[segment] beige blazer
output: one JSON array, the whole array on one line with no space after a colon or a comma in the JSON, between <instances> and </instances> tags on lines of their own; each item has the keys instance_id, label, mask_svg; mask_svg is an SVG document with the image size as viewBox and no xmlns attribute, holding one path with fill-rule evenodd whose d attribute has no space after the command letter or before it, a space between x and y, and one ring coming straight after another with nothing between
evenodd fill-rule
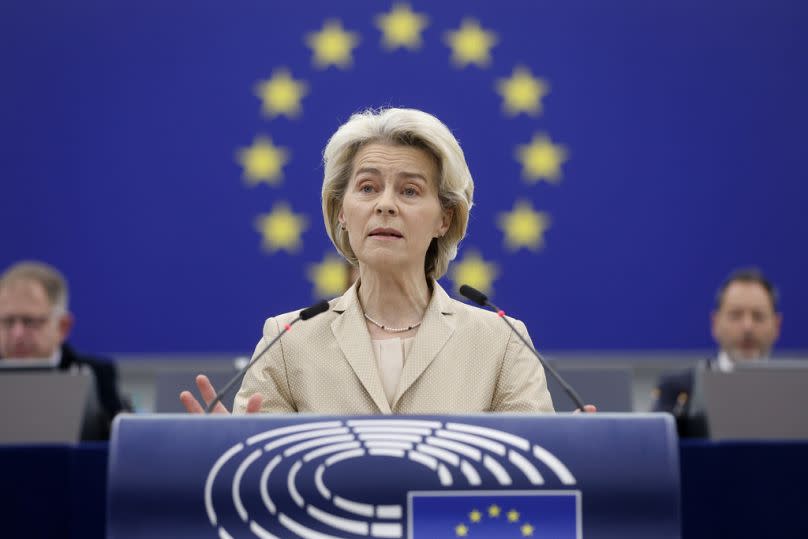
<instances>
[{"instance_id":1,"label":"beige blazer","mask_svg":"<svg viewBox=\"0 0 808 539\"><path fill-rule=\"evenodd\" d=\"M331 301L329 310L310 320L297 323L247 372L234 403L234 412L244 412L248 398L256 392L264 396L263 412L304 412L326 414L462 414L495 411L552 412L553 406L541 364L495 313L466 305L450 298L437 282L433 282L433 294L404 364L398 388L391 407L385 396L371 342L355 285L342 296ZM267 319L264 328L264 335L256 348L256 353L278 334L281 328L296 317L299 310ZM523 322L512 320L524 336L528 336Z\"/></svg>"}]
</instances>

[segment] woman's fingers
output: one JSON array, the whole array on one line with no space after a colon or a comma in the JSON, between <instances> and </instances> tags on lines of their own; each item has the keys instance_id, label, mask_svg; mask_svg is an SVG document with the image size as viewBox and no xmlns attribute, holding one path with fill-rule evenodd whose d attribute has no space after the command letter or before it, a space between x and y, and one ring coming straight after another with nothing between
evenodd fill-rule
<instances>
[{"instance_id":1,"label":"woman's fingers","mask_svg":"<svg viewBox=\"0 0 808 539\"><path fill-rule=\"evenodd\" d=\"M596 413L597 409L595 405L589 404L585 404L583 410L582 410L579 408L575 409L573 413L580 413L583 411L583 413Z\"/></svg>"},{"instance_id":2,"label":"woman's fingers","mask_svg":"<svg viewBox=\"0 0 808 539\"><path fill-rule=\"evenodd\" d=\"M216 396L216 391L207 376L201 374L196 377L196 384L207 406L213 401ZM221 402L220 402L213 408L212 413L230 413Z\"/></svg>"},{"instance_id":3,"label":"woman's fingers","mask_svg":"<svg viewBox=\"0 0 808 539\"><path fill-rule=\"evenodd\" d=\"M246 413L255 413L259 412L263 403L263 396L257 393L249 397L247 404Z\"/></svg>"},{"instance_id":4,"label":"woman's fingers","mask_svg":"<svg viewBox=\"0 0 808 539\"><path fill-rule=\"evenodd\" d=\"M180 400L188 413L200 414L204 413L204 409L190 391L182 391L179 396Z\"/></svg>"}]
</instances>

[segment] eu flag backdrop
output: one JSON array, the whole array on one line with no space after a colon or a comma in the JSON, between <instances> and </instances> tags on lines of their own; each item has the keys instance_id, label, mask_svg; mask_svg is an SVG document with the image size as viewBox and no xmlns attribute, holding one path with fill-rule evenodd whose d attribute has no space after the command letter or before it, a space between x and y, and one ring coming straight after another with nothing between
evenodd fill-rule
<instances>
[{"instance_id":1,"label":"eu flag backdrop","mask_svg":"<svg viewBox=\"0 0 808 539\"><path fill-rule=\"evenodd\" d=\"M330 134L354 112L370 107L399 106L423 109L441 118L460 139L477 186L468 237L442 283L451 290L464 281L485 290L512 315L525 320L538 347L551 350L701 349L711 346L707 320L717 285L734 266L759 265L782 288L784 324L780 350L808 349L808 314L805 135L808 118L808 8L801 0L736 0L657 2L633 0L394 2L134 0L94 1L11 0L0 6L0 149L2 266L31 257L60 267L70 280L77 325L73 339L82 349L124 353L245 352L253 348L265 318L339 293L344 272L324 231L320 212L321 152Z\"/></svg>"}]
</instances>

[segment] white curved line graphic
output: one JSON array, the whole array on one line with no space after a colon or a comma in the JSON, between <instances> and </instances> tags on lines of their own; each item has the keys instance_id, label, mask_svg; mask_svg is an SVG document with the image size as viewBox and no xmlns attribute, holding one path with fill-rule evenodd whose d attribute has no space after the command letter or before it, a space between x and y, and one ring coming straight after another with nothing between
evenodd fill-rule
<instances>
[{"instance_id":1,"label":"white curved line graphic","mask_svg":"<svg viewBox=\"0 0 808 539\"><path fill-rule=\"evenodd\" d=\"M413 443L407 442L385 441L367 441L363 443L366 448L383 448L405 450L411 450L413 447Z\"/></svg>"},{"instance_id":2,"label":"white curved line graphic","mask_svg":"<svg viewBox=\"0 0 808 539\"><path fill-rule=\"evenodd\" d=\"M310 529L299 523L282 513L279 513L279 522L285 527L305 539L344 539L339 537L326 534Z\"/></svg>"},{"instance_id":3,"label":"white curved line graphic","mask_svg":"<svg viewBox=\"0 0 808 539\"><path fill-rule=\"evenodd\" d=\"M569 470L560 460L547 450L537 445L533 445L533 454L537 459L541 461L551 469L565 485L571 485L576 483L576 480Z\"/></svg>"},{"instance_id":4,"label":"white curved line graphic","mask_svg":"<svg viewBox=\"0 0 808 539\"><path fill-rule=\"evenodd\" d=\"M344 442L348 442L354 440L354 436L350 434L345 435L327 436L322 438L318 438L297 444L286 449L283 453L284 457L288 457L295 454L313 447L316 447Z\"/></svg>"},{"instance_id":5,"label":"white curved line graphic","mask_svg":"<svg viewBox=\"0 0 808 539\"><path fill-rule=\"evenodd\" d=\"M509 459L516 467L520 469L523 473L533 485L540 485L544 484L544 479L540 473L522 454L510 449L509 454Z\"/></svg>"},{"instance_id":6,"label":"white curved line graphic","mask_svg":"<svg viewBox=\"0 0 808 539\"><path fill-rule=\"evenodd\" d=\"M330 490L326 487L323 481L322 476L325 469L324 465L320 464L316 470L314 479L316 487L320 494L326 499L331 499L331 494Z\"/></svg>"},{"instance_id":7,"label":"white curved line graphic","mask_svg":"<svg viewBox=\"0 0 808 539\"><path fill-rule=\"evenodd\" d=\"M380 419L370 419L368 420L351 420L347 421L347 425L350 427L373 426L408 427L437 429L442 427L442 423L436 421L414 420Z\"/></svg>"},{"instance_id":8,"label":"white curved line graphic","mask_svg":"<svg viewBox=\"0 0 808 539\"><path fill-rule=\"evenodd\" d=\"M248 515L246 509L244 508L240 494L240 484L243 476L247 469L255 460L259 458L262 453L262 449L257 449L244 459L235 472L232 482L231 488L233 501L237 511L243 522L248 522Z\"/></svg>"},{"instance_id":9,"label":"white curved line graphic","mask_svg":"<svg viewBox=\"0 0 808 539\"><path fill-rule=\"evenodd\" d=\"M438 464L437 459L428 455L423 454L416 451L409 451L408 454L409 459L413 461L421 464L429 468L433 471L437 471Z\"/></svg>"},{"instance_id":10,"label":"white curved line graphic","mask_svg":"<svg viewBox=\"0 0 808 539\"><path fill-rule=\"evenodd\" d=\"M375 537L388 538L400 538L403 534L401 524L383 523L373 523L371 526L371 535Z\"/></svg>"},{"instance_id":11,"label":"white curved line graphic","mask_svg":"<svg viewBox=\"0 0 808 539\"><path fill-rule=\"evenodd\" d=\"M361 427L354 427L353 431L357 433L381 433L404 434L413 434L423 436L431 435L433 429L410 427L392 427L365 426Z\"/></svg>"},{"instance_id":12,"label":"white curved line graphic","mask_svg":"<svg viewBox=\"0 0 808 539\"><path fill-rule=\"evenodd\" d=\"M331 445L306 453L303 457L303 461L307 463L323 455L349 449L359 448L361 446L360 442L353 442Z\"/></svg>"},{"instance_id":13,"label":"white curved line graphic","mask_svg":"<svg viewBox=\"0 0 808 539\"><path fill-rule=\"evenodd\" d=\"M482 457L481 451L477 449L462 443L433 437L428 437L425 441L426 444L444 448L463 455L476 461L481 461Z\"/></svg>"},{"instance_id":14,"label":"white curved line graphic","mask_svg":"<svg viewBox=\"0 0 808 539\"><path fill-rule=\"evenodd\" d=\"M442 486L451 486L453 483L452 475L443 463L438 465L438 476Z\"/></svg>"},{"instance_id":15,"label":"white curved line graphic","mask_svg":"<svg viewBox=\"0 0 808 539\"><path fill-rule=\"evenodd\" d=\"M295 484L295 479L296 475L302 466L302 462L299 460L292 465L287 477L287 488L290 495L298 506L302 508L305 506L305 501L298 491Z\"/></svg>"},{"instance_id":16,"label":"white curved line graphic","mask_svg":"<svg viewBox=\"0 0 808 539\"><path fill-rule=\"evenodd\" d=\"M447 423L446 429L460 431L487 437L512 445L524 451L530 451L530 443L527 439L505 432L494 429L472 425L453 423Z\"/></svg>"},{"instance_id":17,"label":"white curved line graphic","mask_svg":"<svg viewBox=\"0 0 808 539\"><path fill-rule=\"evenodd\" d=\"M231 533L218 524L218 516L213 504L213 488L226 467L232 478L229 486L233 505L240 520L247 524L252 536L262 539L281 539L250 518L241 493L242 483L258 474L256 468L248 477L247 472L267 453L266 458L272 457L261 472L258 486L261 498L281 536L292 535L301 539L337 539L343 535L389 539L402 539L404 532L404 505L376 505L345 499L329 488L325 469L346 460L370 455L392 457L419 464L435 472L440 483L439 489L451 489L456 478L461 488L475 488L492 479L507 488L522 475L534 486L545 485L544 475L553 472L565 486L577 483L569 469L552 453L520 436L491 428L461 423L417 420L369 419L344 421L322 421L292 425L260 433L227 449L212 465L205 480L204 499L206 512L220 539L233 539ZM283 481L290 498L306 515L293 511L302 521L282 512L270 496L271 489L283 490ZM307 486L312 478L317 492L313 497L323 499L314 504L304 498L297 486L298 474ZM271 473L279 474L280 465L286 457L294 457L284 477L277 477L270 486ZM304 462L313 464L304 470Z\"/></svg>"},{"instance_id":18,"label":"white curved line graphic","mask_svg":"<svg viewBox=\"0 0 808 539\"><path fill-rule=\"evenodd\" d=\"M358 438L363 441L370 440L395 441L399 441L417 443L421 442L422 437L417 435L395 434L381 434L371 433L369 434L359 434Z\"/></svg>"},{"instance_id":19,"label":"white curved line graphic","mask_svg":"<svg viewBox=\"0 0 808 539\"><path fill-rule=\"evenodd\" d=\"M462 472L471 486L477 486L481 484L481 479L478 473L474 467L467 460L463 460L460 465L461 472Z\"/></svg>"},{"instance_id":20,"label":"white curved line graphic","mask_svg":"<svg viewBox=\"0 0 808 539\"><path fill-rule=\"evenodd\" d=\"M313 506L309 505L306 510L312 518L332 527L351 533L358 535L368 535L369 531L369 527L367 522L349 519L328 513Z\"/></svg>"},{"instance_id":21,"label":"white curved line graphic","mask_svg":"<svg viewBox=\"0 0 808 539\"><path fill-rule=\"evenodd\" d=\"M212 489L215 478L219 471L230 458L244 448L244 444L238 443L226 451L219 457L211 468L206 479L204 491L204 499L207 514L212 526L217 526L217 517L212 502Z\"/></svg>"},{"instance_id":22,"label":"white curved line graphic","mask_svg":"<svg viewBox=\"0 0 808 539\"><path fill-rule=\"evenodd\" d=\"M505 486L510 485L512 481L509 475L499 462L487 455L485 455L483 459L483 464L495 477L500 484Z\"/></svg>"},{"instance_id":23,"label":"white curved line graphic","mask_svg":"<svg viewBox=\"0 0 808 539\"><path fill-rule=\"evenodd\" d=\"M402 506L398 505L380 505L376 507L376 514L377 518L392 519L398 519L402 518Z\"/></svg>"},{"instance_id":24,"label":"white curved line graphic","mask_svg":"<svg viewBox=\"0 0 808 539\"><path fill-rule=\"evenodd\" d=\"M506 449L503 444L471 434L440 430L436 432L437 437L447 438L459 441L476 446L481 447L491 452L503 457L506 455Z\"/></svg>"},{"instance_id":25,"label":"white curved line graphic","mask_svg":"<svg viewBox=\"0 0 808 539\"><path fill-rule=\"evenodd\" d=\"M300 424L274 429L249 437L246 442L247 445L252 445L267 439L274 437L297 432L325 428L334 428L342 426L342 421L328 421L326 422L317 422Z\"/></svg>"},{"instance_id":26,"label":"white curved line graphic","mask_svg":"<svg viewBox=\"0 0 808 539\"><path fill-rule=\"evenodd\" d=\"M369 449L368 454L375 456L386 456L404 458L404 451L397 449L389 449L379 448L377 449Z\"/></svg>"},{"instance_id":27,"label":"white curved line graphic","mask_svg":"<svg viewBox=\"0 0 808 539\"><path fill-rule=\"evenodd\" d=\"M326 429L315 431L310 431L286 436L270 442L263 447L265 451L270 452L281 446L304 440L325 436L348 434L349 430L345 427L340 428Z\"/></svg>"},{"instance_id":28,"label":"white curved line graphic","mask_svg":"<svg viewBox=\"0 0 808 539\"><path fill-rule=\"evenodd\" d=\"M340 461L358 457L365 455L365 450L361 449L355 449L341 452L333 455L325 460L326 467L330 466Z\"/></svg>"},{"instance_id":29,"label":"white curved line graphic","mask_svg":"<svg viewBox=\"0 0 808 539\"><path fill-rule=\"evenodd\" d=\"M430 455L446 462L456 467L460 465L460 458L455 454L446 450L424 444L419 444L416 449L420 452Z\"/></svg>"},{"instance_id":30,"label":"white curved line graphic","mask_svg":"<svg viewBox=\"0 0 808 539\"><path fill-rule=\"evenodd\" d=\"M367 517L372 519L374 512L374 506L372 505L348 500L339 496L334 496L333 502L335 506L348 512Z\"/></svg>"},{"instance_id":31,"label":"white curved line graphic","mask_svg":"<svg viewBox=\"0 0 808 539\"><path fill-rule=\"evenodd\" d=\"M250 525L250 530L257 536L261 539L279 539L278 537L272 534L255 522L251 520Z\"/></svg>"},{"instance_id":32,"label":"white curved line graphic","mask_svg":"<svg viewBox=\"0 0 808 539\"><path fill-rule=\"evenodd\" d=\"M260 494L265 505L273 516L276 512L276 508L269 495L268 488L268 482L270 474L283 458L279 455L276 455L267 465L262 473L259 486L260 490Z\"/></svg>"}]
</instances>

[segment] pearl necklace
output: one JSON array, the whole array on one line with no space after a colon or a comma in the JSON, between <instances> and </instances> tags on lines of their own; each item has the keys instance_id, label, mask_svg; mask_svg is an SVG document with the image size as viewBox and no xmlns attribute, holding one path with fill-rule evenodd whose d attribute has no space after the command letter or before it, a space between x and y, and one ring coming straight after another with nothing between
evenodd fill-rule
<instances>
[{"instance_id":1,"label":"pearl necklace","mask_svg":"<svg viewBox=\"0 0 808 539\"><path fill-rule=\"evenodd\" d=\"M387 327L381 324L373 319L366 313L364 315L366 319L379 328L384 331L395 333L405 332L416 328L420 326L423 320L420 321L413 325L409 326L405 328L393 328Z\"/></svg>"}]
</instances>

